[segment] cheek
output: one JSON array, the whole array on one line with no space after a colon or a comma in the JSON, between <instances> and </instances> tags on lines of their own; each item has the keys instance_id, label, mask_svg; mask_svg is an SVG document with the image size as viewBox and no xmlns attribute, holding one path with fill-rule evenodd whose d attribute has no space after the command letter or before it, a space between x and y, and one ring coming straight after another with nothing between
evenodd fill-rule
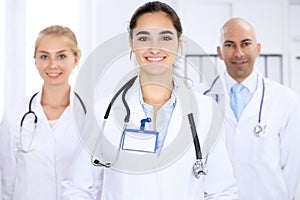
<instances>
[{"instance_id":1,"label":"cheek","mask_svg":"<svg viewBox=\"0 0 300 200\"><path fill-rule=\"evenodd\" d=\"M229 58L234 54L234 50L230 49L227 49L223 51L223 54L225 58Z\"/></svg>"},{"instance_id":2,"label":"cheek","mask_svg":"<svg viewBox=\"0 0 300 200\"><path fill-rule=\"evenodd\" d=\"M40 64L35 64L36 68L39 72L44 70L46 67L44 65Z\"/></svg>"},{"instance_id":3,"label":"cheek","mask_svg":"<svg viewBox=\"0 0 300 200\"><path fill-rule=\"evenodd\" d=\"M168 61L170 62L167 62L171 65L173 65L173 64L176 60L176 55L174 54L173 54L169 55L169 57Z\"/></svg>"},{"instance_id":4,"label":"cheek","mask_svg":"<svg viewBox=\"0 0 300 200\"><path fill-rule=\"evenodd\" d=\"M136 60L140 61L145 57L143 56L145 51L143 50L136 50L132 53L134 53Z\"/></svg>"}]
</instances>

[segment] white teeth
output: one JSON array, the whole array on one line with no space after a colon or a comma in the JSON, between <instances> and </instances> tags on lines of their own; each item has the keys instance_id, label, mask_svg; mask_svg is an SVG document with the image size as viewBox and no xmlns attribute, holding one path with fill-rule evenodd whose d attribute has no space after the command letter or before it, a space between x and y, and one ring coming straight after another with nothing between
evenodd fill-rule
<instances>
[{"instance_id":1,"label":"white teeth","mask_svg":"<svg viewBox=\"0 0 300 200\"><path fill-rule=\"evenodd\" d=\"M148 60L153 61L159 61L163 60L163 57L147 57Z\"/></svg>"},{"instance_id":2,"label":"white teeth","mask_svg":"<svg viewBox=\"0 0 300 200\"><path fill-rule=\"evenodd\" d=\"M51 77L57 76L61 73L47 73L47 75Z\"/></svg>"}]
</instances>

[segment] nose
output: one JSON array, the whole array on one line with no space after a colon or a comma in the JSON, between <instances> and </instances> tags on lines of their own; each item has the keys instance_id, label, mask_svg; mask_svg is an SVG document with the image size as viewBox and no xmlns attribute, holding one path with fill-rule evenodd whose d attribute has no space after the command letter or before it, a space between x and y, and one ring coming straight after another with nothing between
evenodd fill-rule
<instances>
[{"instance_id":1,"label":"nose","mask_svg":"<svg viewBox=\"0 0 300 200\"><path fill-rule=\"evenodd\" d=\"M158 48L152 48L154 47L150 48L150 52L155 55L159 54L159 52L160 52Z\"/></svg>"},{"instance_id":2,"label":"nose","mask_svg":"<svg viewBox=\"0 0 300 200\"><path fill-rule=\"evenodd\" d=\"M152 40L150 44L150 52L155 55L159 53L160 52L159 45L160 47L159 41L153 40Z\"/></svg>"},{"instance_id":3,"label":"nose","mask_svg":"<svg viewBox=\"0 0 300 200\"><path fill-rule=\"evenodd\" d=\"M57 67L59 64L58 60L54 58L49 58L49 67L53 69L57 68Z\"/></svg>"},{"instance_id":4,"label":"nose","mask_svg":"<svg viewBox=\"0 0 300 200\"><path fill-rule=\"evenodd\" d=\"M244 55L243 51L241 47L236 47L234 54L234 56L238 58L243 56Z\"/></svg>"}]
</instances>

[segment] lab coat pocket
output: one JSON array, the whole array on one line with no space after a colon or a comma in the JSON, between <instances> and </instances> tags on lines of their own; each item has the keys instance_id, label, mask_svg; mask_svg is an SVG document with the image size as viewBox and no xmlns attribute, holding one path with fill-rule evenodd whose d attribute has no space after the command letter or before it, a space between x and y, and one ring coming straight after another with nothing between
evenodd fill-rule
<instances>
[{"instance_id":1,"label":"lab coat pocket","mask_svg":"<svg viewBox=\"0 0 300 200\"><path fill-rule=\"evenodd\" d=\"M280 155L280 145L278 131L275 127L276 126L269 125L271 126L266 126L266 127L262 133L258 136L254 136L253 139L253 144L254 144L253 148L254 152L253 155L254 160L261 162L268 160L269 163L271 158L272 162L276 163L278 161L276 157Z\"/></svg>"}]
</instances>

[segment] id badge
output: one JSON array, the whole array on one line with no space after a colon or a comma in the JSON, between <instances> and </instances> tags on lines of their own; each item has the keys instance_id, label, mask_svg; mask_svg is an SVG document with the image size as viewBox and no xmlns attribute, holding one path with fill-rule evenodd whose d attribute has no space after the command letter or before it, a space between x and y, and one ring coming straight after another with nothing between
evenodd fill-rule
<instances>
[{"instance_id":1,"label":"id badge","mask_svg":"<svg viewBox=\"0 0 300 200\"><path fill-rule=\"evenodd\" d=\"M155 153L156 151L157 144L158 132L154 131L143 130L131 129L125 129L124 132L122 139L122 150L133 151L142 152Z\"/></svg>"}]
</instances>

